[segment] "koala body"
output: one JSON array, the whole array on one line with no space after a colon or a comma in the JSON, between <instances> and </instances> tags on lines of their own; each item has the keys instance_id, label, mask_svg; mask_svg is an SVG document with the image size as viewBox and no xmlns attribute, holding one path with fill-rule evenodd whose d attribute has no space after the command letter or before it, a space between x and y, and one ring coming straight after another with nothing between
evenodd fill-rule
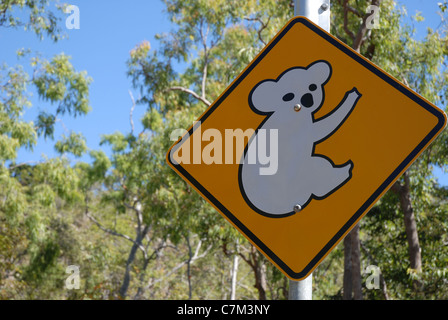
<instances>
[{"instance_id":1,"label":"koala body","mask_svg":"<svg viewBox=\"0 0 448 320\"><path fill-rule=\"evenodd\" d=\"M246 149L239 170L240 189L247 202L259 213L267 216L280 217L294 214L294 206L298 205L303 209L313 198L322 199L328 196L349 180L352 174L353 164L350 160L341 165L335 165L330 158L324 155L318 155L314 153L315 145L331 136L349 116L361 96L355 87L346 94L340 104L332 111L319 119L314 119L314 114L323 104L325 99L324 86L329 80L332 72L331 65L325 61L316 61L305 68L299 67L288 69L275 80L265 80L256 85L249 95L250 107L257 113L268 116L258 129L278 129L278 168L276 173L271 175L260 175L262 164L250 164L246 161L249 153L255 152L257 137L253 136Z\"/></svg>"}]
</instances>

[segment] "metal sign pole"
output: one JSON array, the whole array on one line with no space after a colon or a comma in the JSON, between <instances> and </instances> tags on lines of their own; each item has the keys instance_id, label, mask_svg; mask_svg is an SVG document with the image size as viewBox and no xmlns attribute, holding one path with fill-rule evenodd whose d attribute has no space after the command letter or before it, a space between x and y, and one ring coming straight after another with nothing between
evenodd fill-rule
<instances>
[{"instance_id":1,"label":"metal sign pole","mask_svg":"<svg viewBox=\"0 0 448 320\"><path fill-rule=\"evenodd\" d=\"M328 32L330 32L330 0L295 0L294 5L294 16L303 16L309 19ZM299 281L289 280L289 300L312 300L312 273L306 279Z\"/></svg>"},{"instance_id":2,"label":"metal sign pole","mask_svg":"<svg viewBox=\"0 0 448 320\"><path fill-rule=\"evenodd\" d=\"M328 32L330 32L330 0L295 0L294 11L294 16L302 16L307 18Z\"/></svg>"}]
</instances>

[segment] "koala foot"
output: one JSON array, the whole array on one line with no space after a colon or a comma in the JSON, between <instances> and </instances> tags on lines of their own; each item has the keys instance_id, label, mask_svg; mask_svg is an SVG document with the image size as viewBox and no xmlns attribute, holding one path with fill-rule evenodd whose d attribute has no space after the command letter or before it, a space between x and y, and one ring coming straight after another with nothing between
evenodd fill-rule
<instances>
[{"instance_id":1,"label":"koala foot","mask_svg":"<svg viewBox=\"0 0 448 320\"><path fill-rule=\"evenodd\" d=\"M325 167L320 165L320 170L316 177L321 183L317 184L313 194L320 198L325 197L340 187L351 178L353 166L354 166L352 161L350 161L345 164L341 166L332 166L330 162L327 162Z\"/></svg>"}]
</instances>

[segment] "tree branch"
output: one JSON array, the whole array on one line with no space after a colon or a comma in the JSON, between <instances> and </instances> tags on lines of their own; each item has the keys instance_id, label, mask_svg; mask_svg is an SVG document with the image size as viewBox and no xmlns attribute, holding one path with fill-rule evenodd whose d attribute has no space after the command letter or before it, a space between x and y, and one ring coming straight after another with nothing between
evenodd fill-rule
<instances>
[{"instance_id":1,"label":"tree branch","mask_svg":"<svg viewBox=\"0 0 448 320\"><path fill-rule=\"evenodd\" d=\"M96 219L92 216L91 216L89 212L85 212L86 216L93 222L102 230L105 232L115 236L121 237L135 244L136 242L130 237L124 234L122 234L111 229L109 229L105 227Z\"/></svg>"},{"instance_id":2,"label":"tree branch","mask_svg":"<svg viewBox=\"0 0 448 320\"><path fill-rule=\"evenodd\" d=\"M357 16L361 18L363 18L363 15L356 9L348 5L348 1L345 1L344 5L347 10L353 13Z\"/></svg>"},{"instance_id":3,"label":"tree branch","mask_svg":"<svg viewBox=\"0 0 448 320\"><path fill-rule=\"evenodd\" d=\"M132 90L128 90L132 103L132 106L130 110L130 116L129 114L130 120L131 130L131 134L133 134L134 130L133 113L136 105L134 97L131 91Z\"/></svg>"},{"instance_id":4,"label":"tree branch","mask_svg":"<svg viewBox=\"0 0 448 320\"><path fill-rule=\"evenodd\" d=\"M205 34L205 36L203 32L202 27L203 22L202 19L199 27L199 31L202 42L204 53L204 64L202 73L201 92L201 98L205 100L205 95L206 83L208 71L208 56L207 39L209 31L209 26L207 26L207 30Z\"/></svg>"},{"instance_id":5,"label":"tree branch","mask_svg":"<svg viewBox=\"0 0 448 320\"><path fill-rule=\"evenodd\" d=\"M127 235L118 232L111 229L105 227L96 219L86 210L85 214L90 220L96 224L99 228L105 232L110 234L116 236L123 238L129 241L138 246L138 247L143 253L146 258L147 254L146 250L143 246Z\"/></svg>"},{"instance_id":6,"label":"tree branch","mask_svg":"<svg viewBox=\"0 0 448 320\"><path fill-rule=\"evenodd\" d=\"M352 39L352 47L355 51L360 52L361 46L365 40L365 36L368 30L366 22L369 17L374 14L374 12L370 12L363 15L356 9L348 5L348 0L343 0L344 16L344 30L348 36ZM348 13L349 11L357 16L362 18L362 22L358 29L358 31L356 35L349 29L348 24ZM371 4L375 6L379 6L381 0L371 0Z\"/></svg>"},{"instance_id":7,"label":"tree branch","mask_svg":"<svg viewBox=\"0 0 448 320\"><path fill-rule=\"evenodd\" d=\"M353 42L355 38L355 37L354 33L348 28L348 11L349 13L348 4L348 0L344 0L343 5L344 11L343 26L344 30Z\"/></svg>"},{"instance_id":8,"label":"tree branch","mask_svg":"<svg viewBox=\"0 0 448 320\"><path fill-rule=\"evenodd\" d=\"M260 23L261 24L261 28L257 30L258 38L265 46L266 44L266 43L262 37L262 35L261 34L264 29L266 29L269 24L271 17L269 17L267 22L265 23L260 19L262 18L256 17L257 18L244 17L245 20L250 21L256 21Z\"/></svg>"},{"instance_id":9,"label":"tree branch","mask_svg":"<svg viewBox=\"0 0 448 320\"><path fill-rule=\"evenodd\" d=\"M201 239L196 247L194 255L186 260L180 263L172 269L163 277L162 277L150 282L145 288L145 290L162 281L170 276L185 265L189 263L191 265L197 260L201 258L205 257L212 247L212 245L210 245L206 248L202 254L199 254L200 247L202 246L202 242Z\"/></svg>"},{"instance_id":10,"label":"tree branch","mask_svg":"<svg viewBox=\"0 0 448 320\"><path fill-rule=\"evenodd\" d=\"M38 161L27 161L25 162L13 165L10 165L8 168L9 170L13 170L23 166L31 165L33 164L37 164L41 162Z\"/></svg>"},{"instance_id":11,"label":"tree branch","mask_svg":"<svg viewBox=\"0 0 448 320\"><path fill-rule=\"evenodd\" d=\"M165 90L164 91L164 92L173 91L179 91L187 93L196 99L200 101L206 105L207 107L211 105L211 101L210 103L206 98L202 97L195 92L191 90L184 87L178 86L173 86L175 87L171 87Z\"/></svg>"}]
</instances>

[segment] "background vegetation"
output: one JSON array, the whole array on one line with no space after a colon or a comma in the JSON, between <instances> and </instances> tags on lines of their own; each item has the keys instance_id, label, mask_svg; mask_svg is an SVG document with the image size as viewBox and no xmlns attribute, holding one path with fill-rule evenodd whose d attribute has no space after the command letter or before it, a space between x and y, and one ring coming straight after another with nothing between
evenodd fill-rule
<instances>
[{"instance_id":1,"label":"background vegetation","mask_svg":"<svg viewBox=\"0 0 448 320\"><path fill-rule=\"evenodd\" d=\"M60 54L46 60L32 50L20 50L16 53L23 58L24 65L0 66L0 299L288 299L288 280L261 255L165 164L165 154L171 144L169 135L174 128L187 128L243 69L293 14L293 1L255 0L165 0L166 12L175 29L158 36L160 50L153 50L147 40L137 44L126 61L129 79L140 95L132 104L148 108L141 120L143 131L116 132L102 137L102 143L111 147L110 155L98 150L88 150L82 133L70 133L53 143L60 156L36 164L18 163L17 152L21 148L32 150L41 136L54 140L54 126L61 114L76 117L89 113L89 87L91 80L86 72L75 70L68 56ZM445 131L313 274L315 299L448 299L448 190L438 185L432 174L433 166L447 168L448 138ZM446 69L448 46L446 18L447 3L439 3L441 23L437 30L428 29L423 40L416 40L414 27L405 23L406 12L392 0L332 0L332 33L441 108L446 109L448 76ZM56 41L64 41L59 12L64 6L54 9L47 0L1 0L0 5L0 28L19 28ZM25 120L24 111L32 106L30 95L31 89L53 106L52 111L40 112L34 121ZM367 6L373 4L381 7L381 29L366 29ZM66 289L66 268L70 265L80 266L80 289ZM368 265L376 265L381 271L379 289L367 289ZM89 152L91 161L70 164L66 155L79 157ZM416 22L424 18L417 14L412 20Z\"/></svg>"}]
</instances>

